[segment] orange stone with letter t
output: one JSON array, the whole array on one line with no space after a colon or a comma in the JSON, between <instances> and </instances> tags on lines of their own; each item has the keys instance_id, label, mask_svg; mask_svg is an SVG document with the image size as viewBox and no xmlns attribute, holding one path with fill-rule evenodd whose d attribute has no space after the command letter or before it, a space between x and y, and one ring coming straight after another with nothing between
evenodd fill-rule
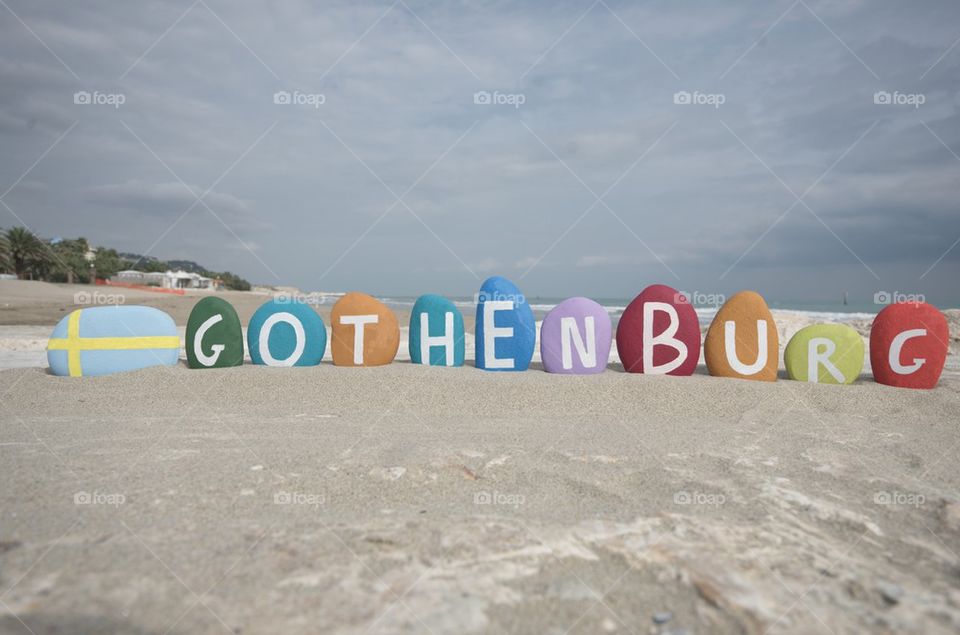
<instances>
[{"instance_id":1,"label":"orange stone with letter t","mask_svg":"<svg viewBox=\"0 0 960 635\"><path fill-rule=\"evenodd\" d=\"M386 305L369 295L357 292L350 292L337 301L331 312L332 332L331 350L334 364L338 366L375 366L389 364L395 357L399 348L400 336L399 324L395 315Z\"/></svg>"},{"instance_id":2,"label":"orange stone with letter t","mask_svg":"<svg viewBox=\"0 0 960 635\"><path fill-rule=\"evenodd\" d=\"M743 291L734 295L720 308L710 326L704 341L704 354L707 367L711 375L765 381L776 381L779 353L779 343L777 327L763 297L752 291Z\"/></svg>"}]
</instances>

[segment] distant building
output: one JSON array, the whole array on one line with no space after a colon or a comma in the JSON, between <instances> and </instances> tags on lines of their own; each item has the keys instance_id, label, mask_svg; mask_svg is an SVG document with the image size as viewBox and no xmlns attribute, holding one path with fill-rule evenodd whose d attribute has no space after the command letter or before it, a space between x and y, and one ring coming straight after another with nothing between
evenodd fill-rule
<instances>
[{"instance_id":1,"label":"distant building","mask_svg":"<svg viewBox=\"0 0 960 635\"><path fill-rule=\"evenodd\" d=\"M165 288L180 289L213 289L213 279L194 273L189 273L182 270L177 271L168 271L163 274L164 277L162 286Z\"/></svg>"},{"instance_id":2,"label":"distant building","mask_svg":"<svg viewBox=\"0 0 960 635\"><path fill-rule=\"evenodd\" d=\"M132 284L163 287L164 274L159 272L145 272L133 270L120 271L111 278L111 281L126 284Z\"/></svg>"},{"instance_id":3,"label":"distant building","mask_svg":"<svg viewBox=\"0 0 960 635\"><path fill-rule=\"evenodd\" d=\"M172 289L206 289L211 290L220 288L222 282L194 273L189 273L181 270L161 272L143 272L135 270L125 270L117 273L111 280L118 283L151 286Z\"/></svg>"}]
</instances>

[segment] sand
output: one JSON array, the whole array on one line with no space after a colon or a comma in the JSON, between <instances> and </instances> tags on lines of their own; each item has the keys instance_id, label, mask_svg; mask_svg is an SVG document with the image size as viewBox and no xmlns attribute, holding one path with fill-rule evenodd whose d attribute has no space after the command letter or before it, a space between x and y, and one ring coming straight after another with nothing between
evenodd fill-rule
<instances>
[{"instance_id":1,"label":"sand","mask_svg":"<svg viewBox=\"0 0 960 635\"><path fill-rule=\"evenodd\" d=\"M957 589L960 543L956 415L960 382L951 378L933 392L905 391L868 383L847 387L629 375L615 370L594 377L489 374L471 368L433 369L398 363L382 368L239 369L194 371L179 367L77 381L26 368L0 372L3 410L0 563L5 611L0 627L15 632L19 617L37 634L70 624L69 632L220 633L227 627L243 633L388 632L649 632L654 613L673 612L669 627L698 633L859 632L948 633L960 628L960 593Z\"/></svg>"},{"instance_id":2,"label":"sand","mask_svg":"<svg viewBox=\"0 0 960 635\"><path fill-rule=\"evenodd\" d=\"M194 371L178 366L83 380L54 377L35 367L0 372L0 632L48 633L398 633L864 633L954 633L960 629L960 508L956 462L960 379L949 373L935 391L908 391L877 385L865 377L848 388L784 381L768 384L698 375L682 378L629 375L613 364L601 375L582 377L421 367L402 362L379 368L242 368Z\"/></svg>"}]
</instances>

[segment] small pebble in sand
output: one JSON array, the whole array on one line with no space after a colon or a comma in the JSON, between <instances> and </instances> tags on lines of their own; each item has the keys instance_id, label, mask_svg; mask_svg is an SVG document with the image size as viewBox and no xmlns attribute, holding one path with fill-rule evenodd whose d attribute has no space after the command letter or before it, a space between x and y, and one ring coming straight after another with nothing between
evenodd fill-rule
<instances>
[{"instance_id":1,"label":"small pebble in sand","mask_svg":"<svg viewBox=\"0 0 960 635\"><path fill-rule=\"evenodd\" d=\"M662 611L664 612L659 612L653 615L653 622L656 624L663 624L669 622L673 617L672 612L666 611Z\"/></svg>"},{"instance_id":2,"label":"small pebble in sand","mask_svg":"<svg viewBox=\"0 0 960 635\"><path fill-rule=\"evenodd\" d=\"M903 588L896 584L890 582L882 581L877 585L877 589L886 603L892 605L898 604L902 598L904 594Z\"/></svg>"}]
</instances>

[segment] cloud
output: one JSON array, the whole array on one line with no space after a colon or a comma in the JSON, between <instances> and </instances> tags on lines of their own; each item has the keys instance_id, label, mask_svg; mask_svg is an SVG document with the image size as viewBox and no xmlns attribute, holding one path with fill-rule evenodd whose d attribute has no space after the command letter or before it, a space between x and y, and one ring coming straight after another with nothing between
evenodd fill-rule
<instances>
[{"instance_id":1,"label":"cloud","mask_svg":"<svg viewBox=\"0 0 960 635\"><path fill-rule=\"evenodd\" d=\"M728 277L745 286L768 284L772 271L790 268L790 293L823 293L826 267L844 268L843 285L868 289L878 282L849 252L853 251L883 277L907 271L917 279L960 235L954 199L960 170L960 100L956 87L960 53L954 48L960 5L945 0L916 6L854 2L807 2L770 28L790 5L757 0L732 6L706 1L644 5L615 1L589 7L565 3L385 4L372 2L286 3L267 9L215 0L193 7L159 3L151 13L101 0L81 5L32 3L10 5L50 49L13 19L0 22L1 192L29 172L4 200L42 235L79 235L132 252L152 246L159 257L195 257L211 268L234 270L255 280L273 280L265 265L301 288L357 288L414 295L426 288L466 296L479 284L472 274L523 274L527 294L633 296L639 281L664 280L689 289L708 289L749 248ZM952 293L960 264L960 247L948 253L918 291ZM922 108L874 104L873 95L882 90L925 95ZM78 90L124 94L120 108L73 103ZM677 91L723 94L722 107L674 104ZM278 90L324 95L321 107L273 103ZM482 90L524 95L523 105L474 104L474 93ZM179 231L167 231L198 195L213 187L205 199L220 220L198 204ZM767 232L795 199L788 188L805 200L823 222L799 205ZM670 266L667 270L638 240Z\"/></svg>"},{"instance_id":2,"label":"cloud","mask_svg":"<svg viewBox=\"0 0 960 635\"><path fill-rule=\"evenodd\" d=\"M204 196L204 189L195 185L188 185L178 182L150 183L134 180L119 184L109 184L91 187L84 192L88 200L95 203L139 210L149 213L155 213L178 209L182 211L194 204L199 197L203 196L203 201L215 209L236 215L250 215L252 207L251 203L229 194L210 192Z\"/></svg>"}]
</instances>

